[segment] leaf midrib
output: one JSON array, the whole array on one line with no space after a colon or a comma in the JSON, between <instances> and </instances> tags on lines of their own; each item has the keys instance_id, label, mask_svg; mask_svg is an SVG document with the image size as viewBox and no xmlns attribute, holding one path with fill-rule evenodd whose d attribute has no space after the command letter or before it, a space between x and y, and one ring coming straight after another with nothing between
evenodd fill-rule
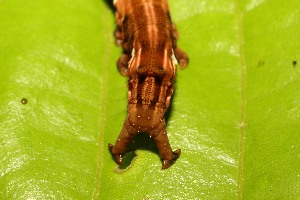
<instances>
[{"instance_id":1,"label":"leaf midrib","mask_svg":"<svg viewBox=\"0 0 300 200\"><path fill-rule=\"evenodd\" d=\"M240 94L241 94L240 123L239 127L240 129L239 151L238 172L238 199L242 199L243 198L243 194L244 172L244 162L245 142L245 138L246 116L246 63L245 61L244 42L243 17L243 13L240 7L239 1L235 0L235 9L237 20L238 34L240 59L241 73Z\"/></svg>"},{"instance_id":2,"label":"leaf midrib","mask_svg":"<svg viewBox=\"0 0 300 200\"><path fill-rule=\"evenodd\" d=\"M104 136L106 116L106 103L107 95L108 75L109 77L108 70L109 72L108 67L109 59L111 56L111 45L110 41L111 33L104 30L103 29L104 45L104 53L101 67L103 68L102 78L101 93L101 98L100 102L101 110L99 125L98 150L97 165L97 169L94 188L93 191L93 195L92 199L99 199L100 192L101 188L101 182L103 163ZM102 23L105 27L109 27L109 21L105 18L110 15L110 11L109 10L106 6L102 6Z\"/></svg>"}]
</instances>

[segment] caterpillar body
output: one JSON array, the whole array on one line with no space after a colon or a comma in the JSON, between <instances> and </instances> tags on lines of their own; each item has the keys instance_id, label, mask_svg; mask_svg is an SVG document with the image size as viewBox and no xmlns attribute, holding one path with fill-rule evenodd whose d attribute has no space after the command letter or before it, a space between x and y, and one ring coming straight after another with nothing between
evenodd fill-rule
<instances>
[{"instance_id":1,"label":"caterpillar body","mask_svg":"<svg viewBox=\"0 0 300 200\"><path fill-rule=\"evenodd\" d=\"M168 168L179 158L181 151L180 149L173 151L170 146L166 130L165 114L169 106L174 89L174 83L176 75L176 69L178 61L182 69L188 66L188 55L175 45L178 38L178 34L175 26L171 20L167 0L114 0L114 5L116 9L116 19L117 27L115 34L116 44L123 47L123 53L117 62L117 66L121 74L128 77L128 114L118 138L114 145L109 144L109 149L115 161L118 165L122 165L122 159L125 153L126 148L134 136L141 132L146 132L152 137L159 151L160 156L162 160L162 169Z\"/></svg>"}]
</instances>

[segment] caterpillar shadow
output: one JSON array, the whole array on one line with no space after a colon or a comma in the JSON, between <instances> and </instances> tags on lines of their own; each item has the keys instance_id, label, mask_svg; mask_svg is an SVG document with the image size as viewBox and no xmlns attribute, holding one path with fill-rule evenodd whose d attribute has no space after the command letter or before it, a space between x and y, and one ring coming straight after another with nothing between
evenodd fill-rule
<instances>
[{"instance_id":1,"label":"caterpillar shadow","mask_svg":"<svg viewBox=\"0 0 300 200\"><path fill-rule=\"evenodd\" d=\"M105 4L109 7L112 12L115 12L115 9L113 4L113 0L104 0Z\"/></svg>"}]
</instances>

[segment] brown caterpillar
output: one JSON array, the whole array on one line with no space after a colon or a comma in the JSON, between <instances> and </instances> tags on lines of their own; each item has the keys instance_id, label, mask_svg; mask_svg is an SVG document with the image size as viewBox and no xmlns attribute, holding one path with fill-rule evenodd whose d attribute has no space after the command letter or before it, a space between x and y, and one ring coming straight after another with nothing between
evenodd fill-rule
<instances>
[{"instance_id":1,"label":"brown caterpillar","mask_svg":"<svg viewBox=\"0 0 300 200\"><path fill-rule=\"evenodd\" d=\"M188 66L188 57L182 50L177 47L176 43L178 36L177 30L171 20L167 0L114 0L114 5L116 9L116 17L117 27L115 34L116 44L123 46L123 53L117 63L118 69L121 74L129 77L128 88L128 114L120 134L114 145L109 144L109 149L115 161L118 165L122 165L122 157L125 153L127 146L135 135L141 132L146 132L152 137L159 151L160 156L162 160L162 169L169 168L179 157L182 150L179 149L173 152L170 146L166 130L165 114L170 104L171 97L174 89L174 82L176 75L176 68L178 61L182 69Z\"/></svg>"}]
</instances>

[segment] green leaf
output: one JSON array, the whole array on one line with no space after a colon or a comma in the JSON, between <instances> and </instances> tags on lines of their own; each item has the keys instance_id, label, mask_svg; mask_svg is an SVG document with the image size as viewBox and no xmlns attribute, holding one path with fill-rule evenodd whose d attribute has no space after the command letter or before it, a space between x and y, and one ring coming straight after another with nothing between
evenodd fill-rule
<instances>
[{"instance_id":1,"label":"green leaf","mask_svg":"<svg viewBox=\"0 0 300 200\"><path fill-rule=\"evenodd\" d=\"M0 1L0 188L0 199L282 199L298 199L300 195L300 146L300 53L300 9L298 0L291 0L284 3L278 0L239 0L231 1L185 0L169 1L172 17L178 28L180 36L178 45L188 53L191 63L185 71L178 70L175 93L167 119L169 140L173 149L182 148L182 155L170 169L161 170L161 162L153 143L145 134L135 139L136 156L126 170L117 170L106 145L115 141L121 129L126 114L127 92L127 80L119 74L116 68L116 62L122 51L114 45L114 14L108 5L110 1L49 0L24 2L19 0Z\"/></svg>"}]
</instances>

